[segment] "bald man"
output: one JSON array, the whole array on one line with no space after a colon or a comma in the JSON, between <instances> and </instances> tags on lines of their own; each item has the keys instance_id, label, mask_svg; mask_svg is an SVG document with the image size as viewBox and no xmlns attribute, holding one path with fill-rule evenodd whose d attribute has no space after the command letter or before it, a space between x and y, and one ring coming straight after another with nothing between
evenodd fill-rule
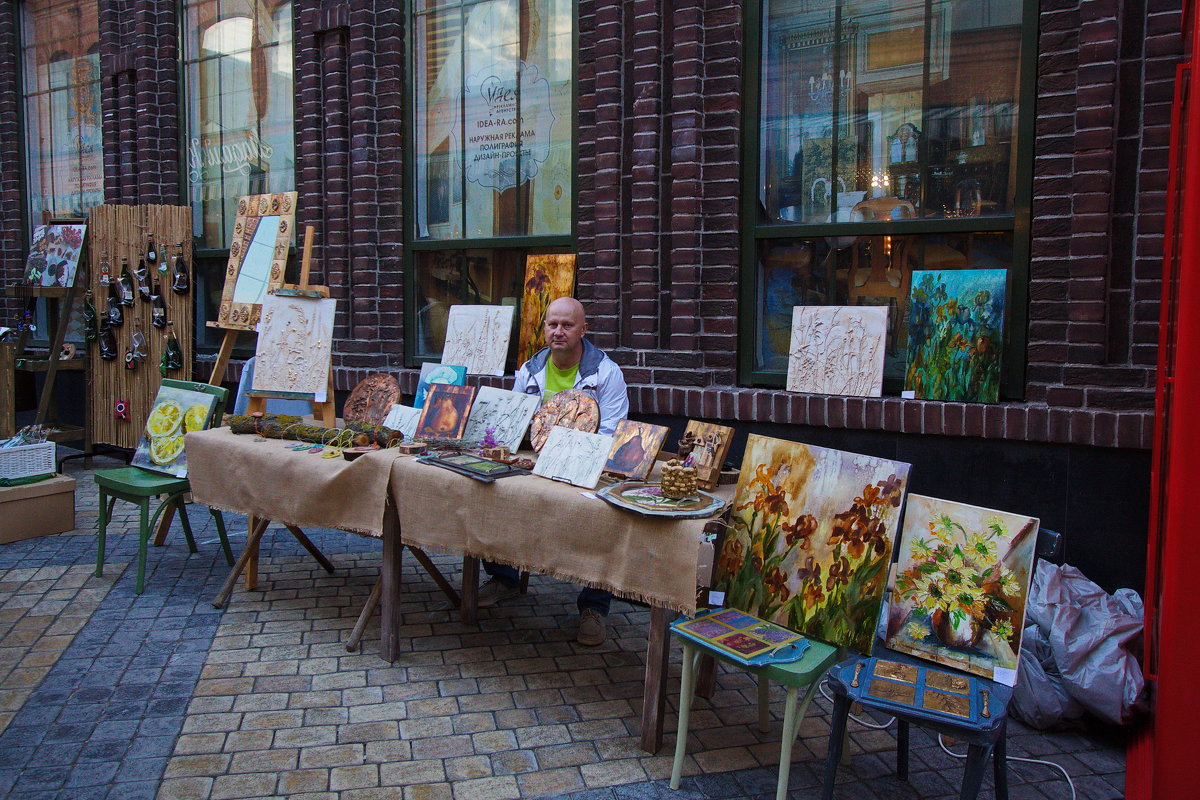
<instances>
[{"instance_id":1,"label":"bald man","mask_svg":"<svg viewBox=\"0 0 1200 800\"><path fill-rule=\"evenodd\" d=\"M577 389L587 392L597 400L600 413L599 433L612 435L618 421L628 415L628 391L621 369L607 355L584 338L588 328L583 304L571 297L561 297L549 304L544 321L544 329L547 346L533 355L516 373L513 391L539 395L542 403L562 390ZM580 620L577 642L586 646L597 646L607 638L604 620L608 613L612 595L606 591L584 587L577 598ZM489 607L518 594L519 572L512 567L485 561L483 565L490 578L479 590L478 607Z\"/></svg>"}]
</instances>

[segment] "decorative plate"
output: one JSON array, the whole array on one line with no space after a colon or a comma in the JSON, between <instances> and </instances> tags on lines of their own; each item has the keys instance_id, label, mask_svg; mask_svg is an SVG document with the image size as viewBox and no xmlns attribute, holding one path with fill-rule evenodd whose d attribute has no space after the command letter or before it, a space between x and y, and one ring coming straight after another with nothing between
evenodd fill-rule
<instances>
[{"instance_id":1,"label":"decorative plate","mask_svg":"<svg viewBox=\"0 0 1200 800\"><path fill-rule=\"evenodd\" d=\"M663 495L659 484L636 481L628 481L598 489L596 494L607 502L617 507L647 516L656 516L687 519L708 517L722 510L726 504L725 500L704 491L699 491L697 497L674 500Z\"/></svg>"},{"instance_id":2,"label":"decorative plate","mask_svg":"<svg viewBox=\"0 0 1200 800\"><path fill-rule=\"evenodd\" d=\"M530 429L530 442L535 452L540 452L553 427L559 426L591 433L597 432L600 422L598 403L592 396L581 390L572 389L558 393L540 407L534 415Z\"/></svg>"},{"instance_id":3,"label":"decorative plate","mask_svg":"<svg viewBox=\"0 0 1200 800\"><path fill-rule=\"evenodd\" d=\"M358 383L351 393L344 406L343 418L347 421L362 422L377 425L382 425L393 405L400 403L401 392L395 376L377 373L369 376Z\"/></svg>"}]
</instances>

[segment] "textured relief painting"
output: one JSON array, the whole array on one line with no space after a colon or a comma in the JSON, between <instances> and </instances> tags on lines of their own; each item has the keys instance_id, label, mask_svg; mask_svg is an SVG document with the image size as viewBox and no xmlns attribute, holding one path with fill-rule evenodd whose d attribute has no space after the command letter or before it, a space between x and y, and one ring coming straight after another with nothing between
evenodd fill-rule
<instances>
[{"instance_id":1,"label":"textured relief painting","mask_svg":"<svg viewBox=\"0 0 1200 800\"><path fill-rule=\"evenodd\" d=\"M613 445L604 468L606 471L627 477L633 480L643 480L651 471L658 453L661 448L669 429L663 426L623 419L618 422L613 434Z\"/></svg>"},{"instance_id":2,"label":"textured relief painting","mask_svg":"<svg viewBox=\"0 0 1200 800\"><path fill-rule=\"evenodd\" d=\"M573 294L575 271L575 254L532 254L527 257L521 312L517 365L521 365L546 344L543 325L546 309L553 300Z\"/></svg>"},{"instance_id":3,"label":"textured relief painting","mask_svg":"<svg viewBox=\"0 0 1200 800\"><path fill-rule=\"evenodd\" d=\"M924 496L908 495L897 570L890 589L887 647L1008 684L1014 685L1039 524L1039 519Z\"/></svg>"},{"instance_id":4,"label":"textured relief painting","mask_svg":"<svg viewBox=\"0 0 1200 800\"><path fill-rule=\"evenodd\" d=\"M383 423L384 427L401 432L407 441L414 439L417 425L421 415L421 409L397 404L392 406Z\"/></svg>"},{"instance_id":5,"label":"textured relief painting","mask_svg":"<svg viewBox=\"0 0 1200 800\"><path fill-rule=\"evenodd\" d=\"M447 324L446 339L441 360L443 364L464 365L468 374L503 375L511 333L514 310L512 306L456 305L450 308Z\"/></svg>"},{"instance_id":6,"label":"textured relief painting","mask_svg":"<svg viewBox=\"0 0 1200 800\"><path fill-rule=\"evenodd\" d=\"M909 468L906 463L753 435L748 438L730 523L719 559L717 585L726 592L726 604L785 626L814 639L868 654L885 592Z\"/></svg>"},{"instance_id":7,"label":"textured relief painting","mask_svg":"<svg viewBox=\"0 0 1200 800\"><path fill-rule=\"evenodd\" d=\"M786 387L787 391L854 396L881 396L887 333L887 308L875 306L838 307L824 306L796 306L794 310Z\"/></svg>"},{"instance_id":8,"label":"textured relief painting","mask_svg":"<svg viewBox=\"0 0 1200 800\"><path fill-rule=\"evenodd\" d=\"M269 294L263 301L252 388L256 390L293 392L324 396L327 392L336 302L334 298L283 297Z\"/></svg>"},{"instance_id":9,"label":"textured relief painting","mask_svg":"<svg viewBox=\"0 0 1200 800\"><path fill-rule=\"evenodd\" d=\"M541 397L482 385L478 391L470 413L464 438L469 440L483 441L490 428L493 440L514 452L518 450L532 419L540 404Z\"/></svg>"},{"instance_id":10,"label":"textured relief painting","mask_svg":"<svg viewBox=\"0 0 1200 800\"><path fill-rule=\"evenodd\" d=\"M1006 269L917 271L913 272L909 310L908 351L904 386L919 399L949 400L973 402L998 402L999 393L1006 285Z\"/></svg>"},{"instance_id":11,"label":"textured relief painting","mask_svg":"<svg viewBox=\"0 0 1200 800\"><path fill-rule=\"evenodd\" d=\"M533 470L534 474L589 489L596 487L613 442L613 436L555 426L551 431L539 455Z\"/></svg>"}]
</instances>

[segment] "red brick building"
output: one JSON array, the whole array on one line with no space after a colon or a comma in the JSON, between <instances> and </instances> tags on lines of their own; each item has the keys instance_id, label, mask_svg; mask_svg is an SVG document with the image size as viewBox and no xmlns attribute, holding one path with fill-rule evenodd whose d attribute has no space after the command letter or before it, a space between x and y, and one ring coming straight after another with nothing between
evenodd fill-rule
<instances>
[{"instance_id":1,"label":"red brick building","mask_svg":"<svg viewBox=\"0 0 1200 800\"><path fill-rule=\"evenodd\" d=\"M211 0L29 0L0 4L0 269L6 282L19 276L33 224L44 214L79 213L95 202L187 204L196 209L198 320L210 319L225 256L229 198L252 191L299 190L298 224L317 228L316 279L342 299L335 339L336 383L344 391L373 371L397 372L410 392L421 360L438 355L438 310L452 302L496 302L519 295L519 275L526 252L576 252L578 296L588 308L593 340L624 366L633 415L681 426L687 417L721 420L737 428L911 461L912 490L1036 515L1067 536L1067 559L1108 587L1142 584L1168 150L1175 68L1182 58L1180 2L1169 0L965 0L917 2L568 2L376 4L368 1L218 4ZM882 399L787 393L774 319L792 304L875 302L856 290L856 270L902 284L912 269L1006 268L1006 324L999 403L902 399L901 365L890 365ZM464 95L495 64L523 101L515 178L471 173ZM198 350L212 352L214 341L200 328ZM906 295L882 298L903 312ZM74 98L56 107L55 90ZM18 310L6 300L5 325Z\"/></svg>"}]
</instances>

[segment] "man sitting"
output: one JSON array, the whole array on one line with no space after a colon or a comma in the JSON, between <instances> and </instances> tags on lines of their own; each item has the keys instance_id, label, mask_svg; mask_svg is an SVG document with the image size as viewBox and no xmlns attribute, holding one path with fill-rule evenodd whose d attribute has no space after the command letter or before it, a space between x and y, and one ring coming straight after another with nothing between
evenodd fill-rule
<instances>
[{"instance_id":1,"label":"man sitting","mask_svg":"<svg viewBox=\"0 0 1200 800\"><path fill-rule=\"evenodd\" d=\"M612 435L618 420L626 418L629 406L627 386L620 368L607 355L584 338L588 328L583 305L573 298L563 297L552 301L547 308L544 325L547 346L532 356L516 373L513 391L540 395L542 404L560 391L578 389L587 392L597 400L600 416L599 433ZM604 590L584 587L577 597L580 620L577 643L587 646L597 646L607 638L603 618L608 615L612 594ZM515 567L484 561L483 566L490 578L479 590L478 607L490 607L519 593L519 574Z\"/></svg>"}]
</instances>

